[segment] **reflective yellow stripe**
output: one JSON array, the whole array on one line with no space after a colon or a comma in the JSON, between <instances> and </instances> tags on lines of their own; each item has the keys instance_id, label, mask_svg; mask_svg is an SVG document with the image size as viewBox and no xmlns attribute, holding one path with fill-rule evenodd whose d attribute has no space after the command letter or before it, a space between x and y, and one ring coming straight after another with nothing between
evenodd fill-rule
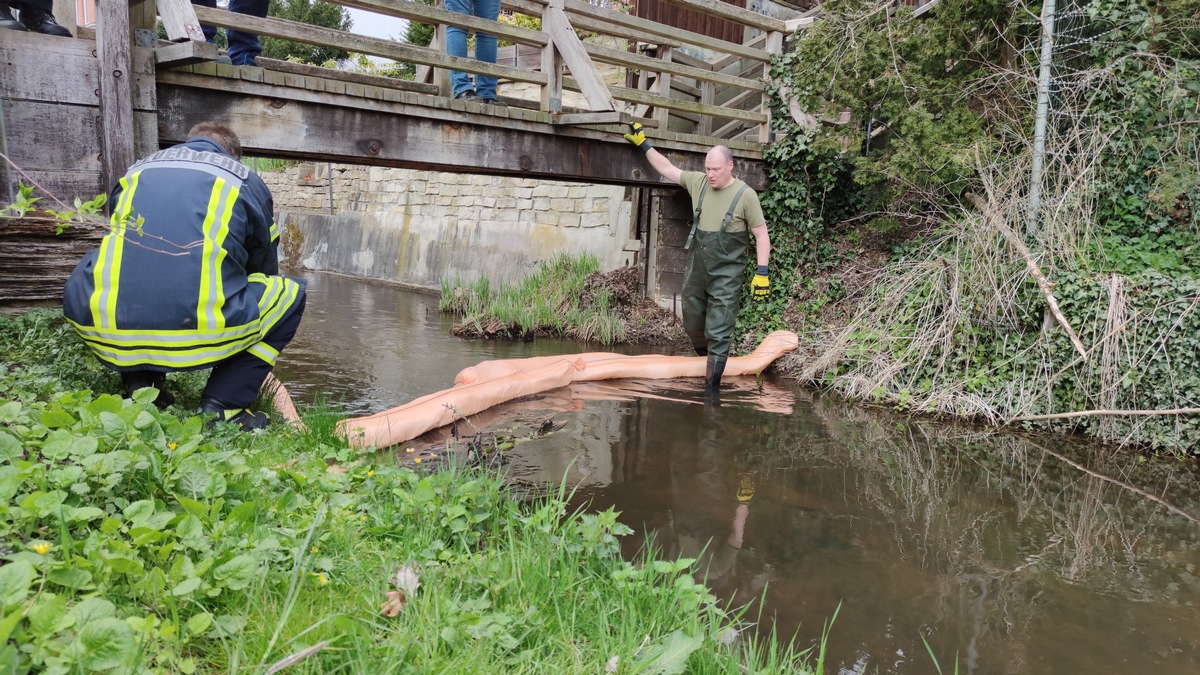
<instances>
[{"instance_id":1,"label":"reflective yellow stripe","mask_svg":"<svg viewBox=\"0 0 1200 675\"><path fill-rule=\"evenodd\" d=\"M85 342L101 360L119 366L159 365L178 369L207 366L247 349L255 344L256 337L250 337L245 339L215 347L189 350L164 350L148 348L128 349L113 349L85 338Z\"/></svg>"},{"instance_id":2,"label":"reflective yellow stripe","mask_svg":"<svg viewBox=\"0 0 1200 675\"><path fill-rule=\"evenodd\" d=\"M247 351L258 357L270 365L274 366L280 352L265 342L260 342L250 347Z\"/></svg>"},{"instance_id":3,"label":"reflective yellow stripe","mask_svg":"<svg viewBox=\"0 0 1200 675\"><path fill-rule=\"evenodd\" d=\"M258 320L251 323L219 331L202 332L193 330L186 331L177 329L163 330L118 329L106 330L72 323L79 335L88 341L108 344L118 348L124 345L155 345L167 348L177 348L208 345L251 336L261 335Z\"/></svg>"},{"instance_id":4,"label":"reflective yellow stripe","mask_svg":"<svg viewBox=\"0 0 1200 675\"><path fill-rule=\"evenodd\" d=\"M123 250L125 233L132 209L132 201L141 171L137 171L130 176L123 176L119 182L122 192L116 209L110 221L110 231L102 240L93 273L93 291L89 301L94 326L106 328L114 328L116 324L116 308L120 277L120 266Z\"/></svg>"},{"instance_id":5,"label":"reflective yellow stripe","mask_svg":"<svg viewBox=\"0 0 1200 675\"><path fill-rule=\"evenodd\" d=\"M270 235L272 243L280 239L280 232L277 224L273 218L270 227Z\"/></svg>"},{"instance_id":6,"label":"reflective yellow stripe","mask_svg":"<svg viewBox=\"0 0 1200 675\"><path fill-rule=\"evenodd\" d=\"M222 244L229 234L229 224L240 189L235 185L228 185L224 179L217 177L212 188L203 227L204 239L197 309L197 326L202 330L221 330L225 325L223 307L225 303L221 266L227 254Z\"/></svg>"}]
</instances>

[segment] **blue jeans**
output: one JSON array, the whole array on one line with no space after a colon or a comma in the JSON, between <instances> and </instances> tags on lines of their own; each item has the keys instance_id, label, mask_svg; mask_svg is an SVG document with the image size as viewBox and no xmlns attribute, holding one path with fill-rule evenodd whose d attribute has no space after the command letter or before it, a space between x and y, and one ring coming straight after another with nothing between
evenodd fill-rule
<instances>
[{"instance_id":1,"label":"blue jeans","mask_svg":"<svg viewBox=\"0 0 1200 675\"><path fill-rule=\"evenodd\" d=\"M450 70L453 97L473 89L478 96L487 99L496 98L497 77L476 74L473 88L470 74ZM495 21L499 17L500 0L446 0L446 8L451 11ZM449 56L467 57L468 36L466 30L452 26L446 26L446 51ZM497 56L497 39L495 35L477 32L475 43L475 59L495 64Z\"/></svg>"},{"instance_id":2,"label":"blue jeans","mask_svg":"<svg viewBox=\"0 0 1200 675\"><path fill-rule=\"evenodd\" d=\"M261 54L262 48L257 34L248 33L232 30L227 30L228 46L228 55L233 65L245 65L253 62L256 57ZM269 4L269 0L229 0L229 11L263 18L267 16ZM202 25L202 29L208 42L214 42L217 28L210 26ZM216 0L190 0L193 4L216 9Z\"/></svg>"}]
</instances>

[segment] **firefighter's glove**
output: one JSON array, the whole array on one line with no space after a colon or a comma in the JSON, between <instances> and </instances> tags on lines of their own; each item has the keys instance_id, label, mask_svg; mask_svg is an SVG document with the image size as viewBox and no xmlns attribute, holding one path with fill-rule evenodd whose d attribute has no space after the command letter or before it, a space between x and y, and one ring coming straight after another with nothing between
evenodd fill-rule
<instances>
[{"instance_id":1,"label":"firefighter's glove","mask_svg":"<svg viewBox=\"0 0 1200 675\"><path fill-rule=\"evenodd\" d=\"M739 502L750 502L753 498L755 494L756 475L752 472L745 472L738 474L738 483L736 497Z\"/></svg>"},{"instance_id":2,"label":"firefighter's glove","mask_svg":"<svg viewBox=\"0 0 1200 675\"><path fill-rule=\"evenodd\" d=\"M754 300L761 301L767 297L769 289L768 265L758 265L754 276L752 280L752 295Z\"/></svg>"},{"instance_id":3,"label":"firefighter's glove","mask_svg":"<svg viewBox=\"0 0 1200 675\"><path fill-rule=\"evenodd\" d=\"M624 134L624 138L646 153L653 147L648 139L645 137L644 128L642 124L634 122L629 124L631 131Z\"/></svg>"}]
</instances>

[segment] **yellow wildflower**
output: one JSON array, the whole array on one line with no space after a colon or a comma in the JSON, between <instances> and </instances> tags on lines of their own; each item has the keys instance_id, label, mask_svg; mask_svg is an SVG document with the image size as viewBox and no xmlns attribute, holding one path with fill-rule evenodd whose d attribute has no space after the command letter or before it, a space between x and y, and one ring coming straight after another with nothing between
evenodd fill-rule
<instances>
[{"instance_id":1,"label":"yellow wildflower","mask_svg":"<svg viewBox=\"0 0 1200 675\"><path fill-rule=\"evenodd\" d=\"M406 449L406 453L411 453L415 452L415 449L411 447Z\"/></svg>"},{"instance_id":2,"label":"yellow wildflower","mask_svg":"<svg viewBox=\"0 0 1200 675\"><path fill-rule=\"evenodd\" d=\"M418 457L414 459L414 463L421 463L422 459L419 457Z\"/></svg>"},{"instance_id":3,"label":"yellow wildflower","mask_svg":"<svg viewBox=\"0 0 1200 675\"><path fill-rule=\"evenodd\" d=\"M375 475L375 472L372 470L368 470L367 474L369 477Z\"/></svg>"},{"instance_id":4,"label":"yellow wildflower","mask_svg":"<svg viewBox=\"0 0 1200 675\"><path fill-rule=\"evenodd\" d=\"M320 584L326 584L330 581L322 571L318 576L318 580Z\"/></svg>"},{"instance_id":5,"label":"yellow wildflower","mask_svg":"<svg viewBox=\"0 0 1200 675\"><path fill-rule=\"evenodd\" d=\"M365 521L367 518L368 517L364 515L360 515L360 520Z\"/></svg>"},{"instance_id":6,"label":"yellow wildflower","mask_svg":"<svg viewBox=\"0 0 1200 675\"><path fill-rule=\"evenodd\" d=\"M52 546L50 543L44 542L39 542L31 545L31 548L37 553L41 555L45 555L51 550Z\"/></svg>"},{"instance_id":7,"label":"yellow wildflower","mask_svg":"<svg viewBox=\"0 0 1200 675\"><path fill-rule=\"evenodd\" d=\"M173 451L177 448L177 444L173 442L169 442L171 443L168 443L168 448Z\"/></svg>"},{"instance_id":8,"label":"yellow wildflower","mask_svg":"<svg viewBox=\"0 0 1200 675\"><path fill-rule=\"evenodd\" d=\"M319 553L320 549L319 547L315 546L311 548L311 552L315 554L315 553Z\"/></svg>"}]
</instances>

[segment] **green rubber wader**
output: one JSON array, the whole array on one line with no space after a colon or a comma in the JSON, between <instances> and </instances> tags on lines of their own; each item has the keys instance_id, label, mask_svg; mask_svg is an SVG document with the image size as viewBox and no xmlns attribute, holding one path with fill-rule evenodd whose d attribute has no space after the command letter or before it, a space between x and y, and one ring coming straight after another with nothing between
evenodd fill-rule
<instances>
[{"instance_id":1,"label":"green rubber wader","mask_svg":"<svg viewBox=\"0 0 1200 675\"><path fill-rule=\"evenodd\" d=\"M698 354L721 358L728 357L737 316L740 306L742 285L749 242L749 232L710 232L698 230L688 255L682 292L682 310L684 326Z\"/></svg>"}]
</instances>

